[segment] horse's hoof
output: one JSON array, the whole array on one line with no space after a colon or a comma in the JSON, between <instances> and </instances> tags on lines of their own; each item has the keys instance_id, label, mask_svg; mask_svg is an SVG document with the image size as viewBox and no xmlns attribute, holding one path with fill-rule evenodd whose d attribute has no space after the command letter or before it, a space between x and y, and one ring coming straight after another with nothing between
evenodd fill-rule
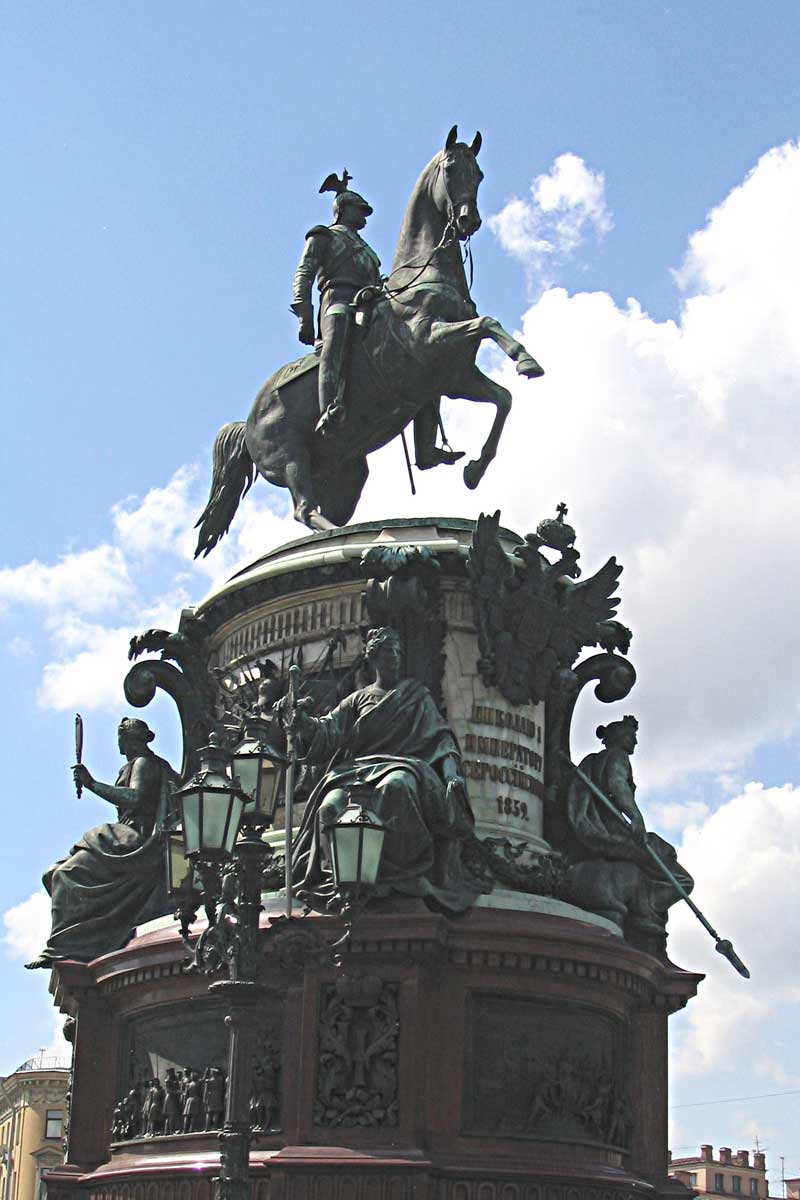
<instances>
[{"instance_id":1,"label":"horse's hoof","mask_svg":"<svg viewBox=\"0 0 800 1200\"><path fill-rule=\"evenodd\" d=\"M522 376L529 378L538 378L544 375L544 370L531 355L527 354L518 359L516 365L516 372Z\"/></svg>"},{"instance_id":2,"label":"horse's hoof","mask_svg":"<svg viewBox=\"0 0 800 1200\"><path fill-rule=\"evenodd\" d=\"M468 489L473 490L478 486L483 474L480 463L477 461L473 460L464 467L463 474L464 483Z\"/></svg>"},{"instance_id":3,"label":"horse's hoof","mask_svg":"<svg viewBox=\"0 0 800 1200\"><path fill-rule=\"evenodd\" d=\"M299 519L315 532L320 531L327 531L339 528L321 513L318 509L312 509Z\"/></svg>"}]
</instances>

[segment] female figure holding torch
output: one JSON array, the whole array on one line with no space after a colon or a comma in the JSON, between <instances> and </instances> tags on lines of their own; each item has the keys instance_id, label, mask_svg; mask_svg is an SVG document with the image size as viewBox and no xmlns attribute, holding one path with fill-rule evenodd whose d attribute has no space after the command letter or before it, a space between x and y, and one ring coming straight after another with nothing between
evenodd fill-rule
<instances>
[{"instance_id":1,"label":"female figure holding torch","mask_svg":"<svg viewBox=\"0 0 800 1200\"><path fill-rule=\"evenodd\" d=\"M126 759L114 786L95 780L82 763L73 768L76 786L85 788L118 807L118 822L103 824L85 833L68 854L43 875L43 882L52 899L52 929L46 947L28 968L47 967L64 958L86 961L124 946L135 926L168 911L163 865L163 848L158 834L168 811L171 786L178 779L169 764L151 751L149 744L155 736L143 720L124 717L118 728L118 747Z\"/></svg>"}]
</instances>

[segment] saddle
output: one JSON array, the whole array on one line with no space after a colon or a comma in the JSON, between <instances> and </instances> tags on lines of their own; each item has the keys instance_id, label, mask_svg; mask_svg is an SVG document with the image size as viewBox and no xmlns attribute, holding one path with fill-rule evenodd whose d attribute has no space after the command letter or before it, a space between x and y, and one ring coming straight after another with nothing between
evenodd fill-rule
<instances>
[{"instance_id":1,"label":"saddle","mask_svg":"<svg viewBox=\"0 0 800 1200\"><path fill-rule=\"evenodd\" d=\"M277 391L309 372L319 368L319 358L316 353L311 353L287 364L279 370L274 381L273 390Z\"/></svg>"}]
</instances>

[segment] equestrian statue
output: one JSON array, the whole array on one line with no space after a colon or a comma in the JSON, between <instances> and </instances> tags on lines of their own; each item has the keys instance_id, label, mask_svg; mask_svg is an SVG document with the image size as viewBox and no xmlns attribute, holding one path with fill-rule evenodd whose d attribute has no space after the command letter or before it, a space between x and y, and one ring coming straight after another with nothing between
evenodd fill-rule
<instances>
[{"instance_id":1,"label":"equestrian statue","mask_svg":"<svg viewBox=\"0 0 800 1200\"><path fill-rule=\"evenodd\" d=\"M482 225L476 197L483 174L477 162L482 136L478 133L470 145L460 142L454 125L445 144L421 173L407 206L390 275L381 278L378 258L359 233L372 209L362 197L348 188L350 175L330 175L319 191L335 191L334 224L310 229L295 280L293 309L300 322L299 339L306 344L316 342L311 291L315 277L320 291L317 352L280 368L261 388L247 421L226 424L216 437L211 495L200 519L196 555L209 553L229 528L240 501L258 475L291 491L296 519L315 531L344 526L352 517L368 476L367 456L401 434L412 421L417 469L452 464L463 455L437 444L442 396L495 405L494 423L478 456L463 468L465 486L476 489L494 456L511 406L511 392L479 370L474 361L481 342L489 337L515 362L518 374L537 379L544 371L528 351L493 317L479 316L471 298L461 247Z\"/></svg>"}]
</instances>

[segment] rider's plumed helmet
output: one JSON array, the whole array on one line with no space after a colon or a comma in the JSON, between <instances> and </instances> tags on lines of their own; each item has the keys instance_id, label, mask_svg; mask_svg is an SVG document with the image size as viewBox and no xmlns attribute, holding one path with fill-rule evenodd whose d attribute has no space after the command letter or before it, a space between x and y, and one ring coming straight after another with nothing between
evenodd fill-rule
<instances>
[{"instance_id":1,"label":"rider's plumed helmet","mask_svg":"<svg viewBox=\"0 0 800 1200\"><path fill-rule=\"evenodd\" d=\"M344 190L336 195L333 204L333 210L334 218L338 219L340 213L343 207L347 204L351 204L360 207L366 216L371 215L374 210L364 198L359 193L349 190Z\"/></svg>"}]
</instances>

